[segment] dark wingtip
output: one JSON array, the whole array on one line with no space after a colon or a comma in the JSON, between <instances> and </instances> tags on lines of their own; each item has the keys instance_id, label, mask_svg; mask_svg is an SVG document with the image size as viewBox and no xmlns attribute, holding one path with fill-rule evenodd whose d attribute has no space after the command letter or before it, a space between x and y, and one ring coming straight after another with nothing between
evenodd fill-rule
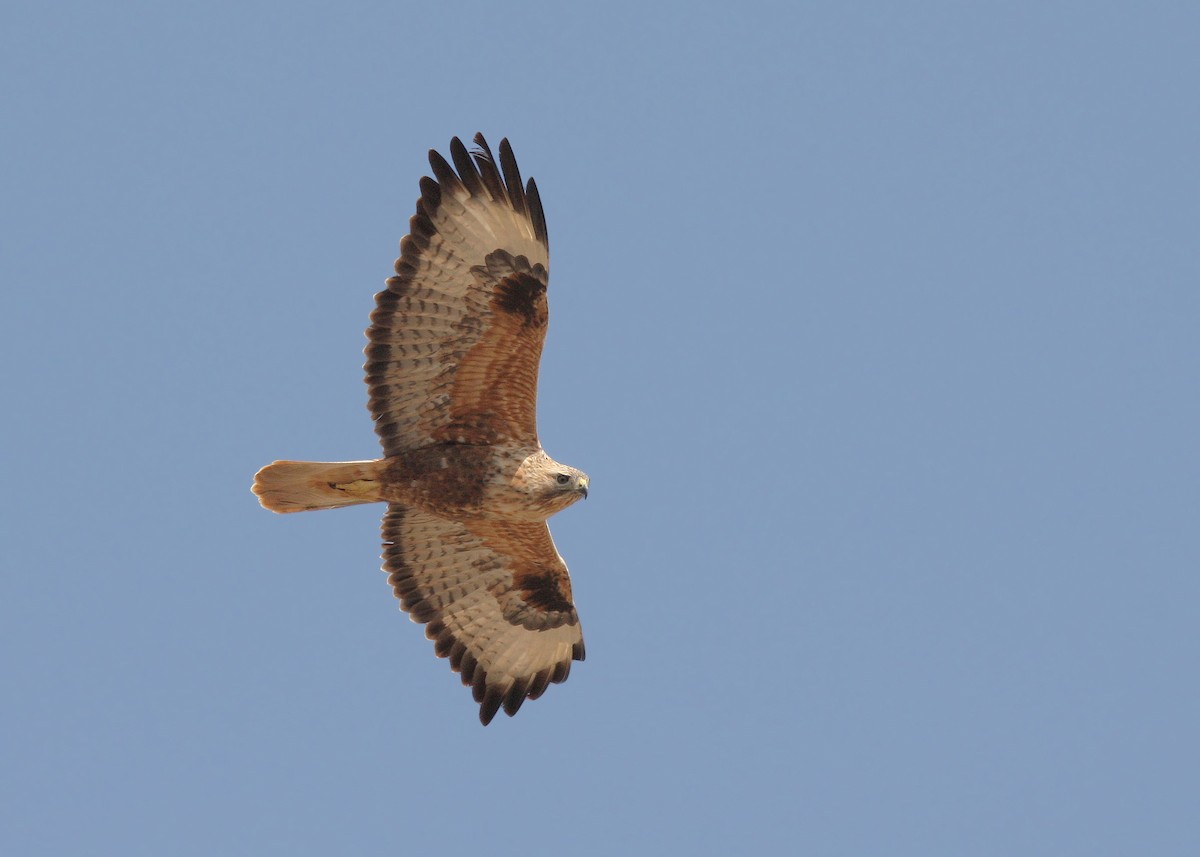
<instances>
[{"instance_id":1,"label":"dark wingtip","mask_svg":"<svg viewBox=\"0 0 1200 857\"><path fill-rule=\"evenodd\" d=\"M470 153L472 159L479 173L481 181L496 202L511 202L496 164L496 160L482 133L477 133L474 138L477 148Z\"/></svg>"},{"instance_id":2,"label":"dark wingtip","mask_svg":"<svg viewBox=\"0 0 1200 857\"><path fill-rule=\"evenodd\" d=\"M503 703L503 707L506 714L511 717L515 715L525 700L530 683L529 679L517 680L504 696Z\"/></svg>"},{"instance_id":3,"label":"dark wingtip","mask_svg":"<svg viewBox=\"0 0 1200 857\"><path fill-rule=\"evenodd\" d=\"M520 173L510 144L507 138L502 138L499 149L499 162L512 207L518 214L529 217L525 195L525 189L522 183Z\"/></svg>"},{"instance_id":4,"label":"dark wingtip","mask_svg":"<svg viewBox=\"0 0 1200 857\"><path fill-rule=\"evenodd\" d=\"M452 167L440 153L432 148L429 152L429 162L435 178L439 184L449 189L461 184Z\"/></svg>"},{"instance_id":5,"label":"dark wingtip","mask_svg":"<svg viewBox=\"0 0 1200 857\"><path fill-rule=\"evenodd\" d=\"M428 216L434 214L440 205L442 192L453 192L461 187L473 196L488 194L497 202L506 202L519 214L528 218L532 224L536 238L548 249L548 233L543 206L536 184L532 178L523 182L508 138L501 139L498 159L493 153L483 133L478 131L472 139L475 148L469 149L457 135L450 140L449 160L434 149L429 150L429 160L436 182L422 183L422 197L425 202Z\"/></svg>"},{"instance_id":6,"label":"dark wingtip","mask_svg":"<svg viewBox=\"0 0 1200 857\"><path fill-rule=\"evenodd\" d=\"M487 726L492 720L500 708L504 700L504 694L500 692L497 688L490 688L485 695L481 702L479 715L482 725Z\"/></svg>"},{"instance_id":7,"label":"dark wingtip","mask_svg":"<svg viewBox=\"0 0 1200 857\"><path fill-rule=\"evenodd\" d=\"M536 236L541 243L548 248L548 233L544 211L536 183L532 177L528 179L525 191L530 219L533 224Z\"/></svg>"},{"instance_id":8,"label":"dark wingtip","mask_svg":"<svg viewBox=\"0 0 1200 857\"><path fill-rule=\"evenodd\" d=\"M462 183L473 196L481 193L483 188L479 173L469 152L458 136L451 139L450 148L451 157Z\"/></svg>"}]
</instances>

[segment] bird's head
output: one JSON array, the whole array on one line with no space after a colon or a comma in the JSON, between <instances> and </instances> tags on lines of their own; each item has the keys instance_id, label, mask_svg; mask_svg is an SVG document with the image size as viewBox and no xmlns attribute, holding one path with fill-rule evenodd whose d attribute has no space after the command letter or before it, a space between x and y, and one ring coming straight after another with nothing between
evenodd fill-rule
<instances>
[{"instance_id":1,"label":"bird's head","mask_svg":"<svg viewBox=\"0 0 1200 857\"><path fill-rule=\"evenodd\" d=\"M579 469L556 462L543 452L528 458L518 472L518 482L536 509L547 517L564 509L578 500L588 496L589 476Z\"/></svg>"}]
</instances>

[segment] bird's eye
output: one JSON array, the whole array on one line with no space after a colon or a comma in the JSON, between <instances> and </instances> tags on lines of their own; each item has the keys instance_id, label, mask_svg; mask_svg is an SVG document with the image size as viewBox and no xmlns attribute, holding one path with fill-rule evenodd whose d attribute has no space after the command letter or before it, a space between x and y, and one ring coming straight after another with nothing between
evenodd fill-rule
<instances>
[{"instance_id":1,"label":"bird's eye","mask_svg":"<svg viewBox=\"0 0 1200 857\"><path fill-rule=\"evenodd\" d=\"M567 474L558 474L556 478L556 482L560 485L564 485L568 484L570 480L570 476Z\"/></svg>"}]
</instances>

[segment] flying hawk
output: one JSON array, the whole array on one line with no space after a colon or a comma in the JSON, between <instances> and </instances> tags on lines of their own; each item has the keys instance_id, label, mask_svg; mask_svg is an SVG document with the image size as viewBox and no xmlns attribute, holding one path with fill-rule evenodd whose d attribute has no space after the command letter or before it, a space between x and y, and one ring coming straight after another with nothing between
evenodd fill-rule
<instances>
[{"instance_id":1,"label":"flying hawk","mask_svg":"<svg viewBox=\"0 0 1200 857\"><path fill-rule=\"evenodd\" d=\"M535 424L537 373L547 325L548 239L542 204L533 179L523 186L509 141L501 140L498 164L481 133L471 151L456 137L450 142L452 165L434 150L428 154L435 178L420 179L421 194L386 289L377 295L365 350L369 406L384 453L380 460L326 463L277 460L256 473L253 490L264 507L275 512L292 512L378 502L389 504L382 523L384 569L403 610L424 626L438 656L447 658L473 693L485 726L501 707L511 717L524 703L567 678L572 660L584 660L584 647L567 568L552 540L546 520L588 494L588 475L551 459L541 448Z\"/></svg>"}]
</instances>

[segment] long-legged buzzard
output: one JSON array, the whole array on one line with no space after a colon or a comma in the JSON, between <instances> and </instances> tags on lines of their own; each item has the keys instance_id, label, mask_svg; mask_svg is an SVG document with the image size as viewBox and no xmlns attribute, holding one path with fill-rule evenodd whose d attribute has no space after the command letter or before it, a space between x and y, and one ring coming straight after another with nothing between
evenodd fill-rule
<instances>
[{"instance_id":1,"label":"long-legged buzzard","mask_svg":"<svg viewBox=\"0 0 1200 857\"><path fill-rule=\"evenodd\" d=\"M481 134L470 152L457 137L450 142L452 165L434 150L428 155L435 178L421 178L421 195L387 289L377 294L365 351L369 406L384 453L380 460L330 463L279 460L257 472L253 488L265 508L280 513L376 502L389 503L383 519L383 566L402 608L425 627L439 657L445 657L473 691L485 726L502 706L508 716L568 675L572 660L584 660L584 647L567 569L552 540L546 519L587 495L589 480L583 472L552 460L540 446L535 423L537 374L547 324L548 240L542 204L533 179L523 186L509 142L502 139L496 160Z\"/></svg>"}]
</instances>

